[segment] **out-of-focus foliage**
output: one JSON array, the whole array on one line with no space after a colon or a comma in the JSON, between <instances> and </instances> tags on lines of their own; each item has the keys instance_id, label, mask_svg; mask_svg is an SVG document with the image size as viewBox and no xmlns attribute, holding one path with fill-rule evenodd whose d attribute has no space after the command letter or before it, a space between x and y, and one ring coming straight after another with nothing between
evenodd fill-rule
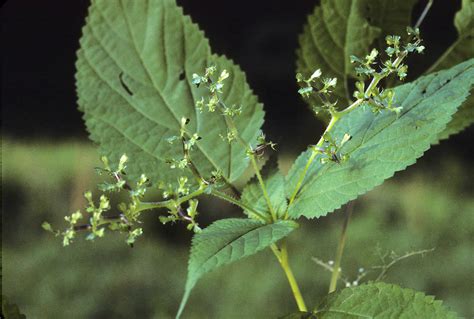
<instances>
[{"instance_id":1,"label":"out-of-focus foliage","mask_svg":"<svg viewBox=\"0 0 474 319\"><path fill-rule=\"evenodd\" d=\"M452 66L466 59L474 57L474 0L463 0L461 10L455 15L454 24L458 33L458 38L446 51L427 72L438 71ZM458 112L454 115L452 120L440 135L440 139L444 139L463 130L474 122L474 96L471 94L467 101L462 105Z\"/></svg>"},{"instance_id":2,"label":"out-of-focus foliage","mask_svg":"<svg viewBox=\"0 0 474 319\"><path fill-rule=\"evenodd\" d=\"M9 302L6 297L2 295L2 299L1 312L3 317L1 318L10 319L26 319L26 316L20 312L20 310L18 306Z\"/></svg>"},{"instance_id":3,"label":"out-of-focus foliage","mask_svg":"<svg viewBox=\"0 0 474 319\"><path fill-rule=\"evenodd\" d=\"M93 167L99 165L96 150L90 144L64 143L56 146L45 143L19 144L3 140L3 293L16 303L28 318L167 318L175 315L186 277L186 265L191 234L174 231L183 227L162 226L153 211L147 216L144 225L148 228L132 249L127 247L118 234L92 243L79 240L72 249L64 249L59 241L52 245L51 237L41 229L41 222L46 219L59 225L65 214L84 205L82 192L96 184ZM342 268L344 277L356 278L359 267L369 268L380 263L376 247L386 251L394 250L399 253L419 249L436 248L433 253L404 260L389 271L386 281L434 295L462 316L472 317L470 303L474 296L469 280L473 265L471 241L474 231L471 221L474 210L474 193L466 186L471 185L472 167L461 167L445 153L437 162L436 169L422 170L427 164L425 160L409 171L402 173L357 201L349 230ZM276 318L294 311L294 303L283 273L273 259L269 250L208 274L212 279L198 283L189 301L189 310L182 318L202 318L202 313L211 318ZM304 222L301 229L288 237L294 271L308 300L315 304L326 294L330 275L312 261L313 256L326 261L333 259L343 214L335 214L328 218L319 218L318 223ZM223 218L222 212L231 210L232 206L217 204L210 206L203 202L216 218ZM279 165L286 170L292 162L282 161ZM219 298L215 303L215 291L226 291ZM209 224L212 220L202 220L203 224Z\"/></svg>"}]
</instances>

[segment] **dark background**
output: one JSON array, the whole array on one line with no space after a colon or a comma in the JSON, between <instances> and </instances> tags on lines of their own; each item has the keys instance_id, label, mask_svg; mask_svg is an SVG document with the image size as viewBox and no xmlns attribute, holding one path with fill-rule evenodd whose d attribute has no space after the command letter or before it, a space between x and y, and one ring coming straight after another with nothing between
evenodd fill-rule
<instances>
[{"instance_id":1,"label":"dark background","mask_svg":"<svg viewBox=\"0 0 474 319\"><path fill-rule=\"evenodd\" d=\"M18 138L41 137L57 139L76 137L85 139L87 135L80 114L77 110L74 82L75 56L89 0L66 1L62 0L37 1L33 0L10 0L3 5L1 10L2 32L1 42L2 66L2 98L3 136ZM284 151L299 151L312 141L321 128L299 97L294 79L297 39L307 15L311 13L317 1L302 0L290 1L253 1L243 0L238 3L212 0L200 1L182 0L178 1L206 33L215 52L226 55L241 65L246 72L251 86L264 104L267 114L264 129L271 138L280 144ZM423 72L457 38L452 18L461 5L459 1L435 1L421 29L427 50L426 54L411 61L409 76L414 77ZM465 156L466 148L457 145L466 145L468 135L472 135L472 129L453 138L451 143L444 143L440 151L458 152ZM418 17L426 2L421 0L413 12L414 18Z\"/></svg>"}]
</instances>

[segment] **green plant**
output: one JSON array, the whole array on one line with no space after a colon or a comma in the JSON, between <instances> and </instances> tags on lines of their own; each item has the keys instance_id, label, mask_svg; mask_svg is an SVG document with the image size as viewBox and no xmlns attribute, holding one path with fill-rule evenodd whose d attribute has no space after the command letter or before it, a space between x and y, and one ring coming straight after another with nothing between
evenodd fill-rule
<instances>
[{"instance_id":1,"label":"green plant","mask_svg":"<svg viewBox=\"0 0 474 319\"><path fill-rule=\"evenodd\" d=\"M104 236L107 230L124 232L131 246L141 234L140 217L143 212L159 208L161 223L182 222L194 233L185 292L177 317L181 315L192 288L203 275L219 267L268 248L272 250L287 277L299 311L288 318L359 316L444 318L455 316L437 301L418 292L379 282L394 262L410 255L388 257L382 254L383 264L374 282L359 285L366 272L353 282L346 281L347 288L336 292L338 280L344 280L339 271L352 206L349 202L415 162L431 145L461 130L474 121L472 110L473 98L468 98L474 76L472 44L473 2L465 0L455 22L460 38L430 70L429 74L409 83L395 86L407 76L406 55L425 51L418 28L429 9L430 1L414 26L406 29L414 0L400 3L392 1L322 1L311 16L300 40L296 80L300 87L299 92L320 120L326 121L327 127L320 139L299 156L286 176L279 171L275 156L265 156L277 147L260 130L264 115L262 106L247 84L244 73L226 57L212 54L207 39L172 0L145 1L93 1L83 32L77 64L77 81L78 101L92 139L100 145L103 167L96 170L108 180L98 186L102 194L97 201L91 192L86 192L87 208L66 217L69 226L65 231L55 230L46 222L42 227L63 238L63 245L69 245L79 231L87 231L89 240ZM285 237L298 227L297 219L323 216L348 203L346 217L334 263L318 262L332 273L328 297L312 310L307 307L289 263ZM222 219L201 230L197 221L199 196L216 197L241 207L247 218ZM241 191L234 185L249 165L255 175ZM111 211L110 196L121 191L130 199L118 205L118 213ZM160 201L144 201L148 189L159 190ZM356 86L352 95L350 85L353 81ZM377 17L369 24L367 16Z\"/></svg>"}]
</instances>

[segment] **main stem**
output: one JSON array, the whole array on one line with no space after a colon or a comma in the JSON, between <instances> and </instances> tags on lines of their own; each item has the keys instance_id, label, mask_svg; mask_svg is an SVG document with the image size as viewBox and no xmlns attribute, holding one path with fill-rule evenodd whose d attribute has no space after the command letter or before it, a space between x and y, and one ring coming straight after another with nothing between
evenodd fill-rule
<instances>
[{"instance_id":1,"label":"main stem","mask_svg":"<svg viewBox=\"0 0 474 319\"><path fill-rule=\"evenodd\" d=\"M331 279L329 287L329 294L335 291L337 287L337 283L340 273L340 267L346 239L347 235L347 230L348 226L353 210L354 205L354 201L351 201L346 207L345 217L337 249L334 267L333 268Z\"/></svg>"},{"instance_id":2,"label":"main stem","mask_svg":"<svg viewBox=\"0 0 474 319\"><path fill-rule=\"evenodd\" d=\"M288 254L286 244L287 243L283 242L280 250L275 244L271 245L271 249L277 258L287 278L299 310L299 311L306 312L307 308L300 290L295 277L294 276L288 261Z\"/></svg>"}]
</instances>

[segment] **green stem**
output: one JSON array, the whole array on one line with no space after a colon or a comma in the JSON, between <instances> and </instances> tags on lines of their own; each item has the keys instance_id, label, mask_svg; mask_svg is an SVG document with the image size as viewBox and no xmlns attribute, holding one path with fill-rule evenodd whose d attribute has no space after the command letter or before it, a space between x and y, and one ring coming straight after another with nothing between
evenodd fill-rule
<instances>
[{"instance_id":1,"label":"green stem","mask_svg":"<svg viewBox=\"0 0 474 319\"><path fill-rule=\"evenodd\" d=\"M334 267L333 268L331 279L329 287L329 294L335 291L337 287L337 282L339 278L340 272L340 267L346 239L347 235L347 230L350 219L353 210L354 202L355 201L351 201L346 207L346 212L342 230L337 249Z\"/></svg>"},{"instance_id":2,"label":"green stem","mask_svg":"<svg viewBox=\"0 0 474 319\"><path fill-rule=\"evenodd\" d=\"M254 153L249 156L256 175L263 193L265 199L271 215L273 221L277 221L277 217L276 214L274 210L264 182L260 172L260 170L257 164Z\"/></svg>"},{"instance_id":3,"label":"green stem","mask_svg":"<svg viewBox=\"0 0 474 319\"><path fill-rule=\"evenodd\" d=\"M228 127L235 135L236 138L242 145L246 150L249 155L252 165L258 180L261 188L268 207L273 220L273 221L277 221L277 217L274 210L272 205L264 182L255 158L255 154L253 154L253 151L242 138L238 132L237 128L232 118L228 115L224 115L225 120ZM227 107L223 101L219 101L219 103L223 109L226 109Z\"/></svg>"},{"instance_id":4,"label":"green stem","mask_svg":"<svg viewBox=\"0 0 474 319\"><path fill-rule=\"evenodd\" d=\"M266 223L270 223L271 221L272 220L268 220L267 216L266 216L247 205L224 193L214 189L211 191L211 195L212 195L240 207L247 212L257 219L258 219Z\"/></svg>"},{"instance_id":5,"label":"green stem","mask_svg":"<svg viewBox=\"0 0 474 319\"><path fill-rule=\"evenodd\" d=\"M332 112L331 115L332 115L331 120L327 127L325 131L316 145L313 149L311 154L299 178L295 188L290 198L288 207L292 204L296 197L302 185L308 171L317 154L319 154L318 147L322 146L324 142L324 135L330 132L341 117L351 112L363 103L365 102L365 99L358 99L348 107L341 111ZM387 76L386 74L376 74L367 88L364 95L367 98L371 96L372 92L377 86L379 82ZM398 67L406 56L408 52L403 52L393 63L393 67L396 68ZM288 210L285 216L288 217Z\"/></svg>"},{"instance_id":6,"label":"green stem","mask_svg":"<svg viewBox=\"0 0 474 319\"><path fill-rule=\"evenodd\" d=\"M200 188L193 192L185 196L181 197L177 199L172 199L164 201L150 202L139 202L138 209L137 207L137 212L140 211L148 210L158 208L162 208L175 206L185 202L204 193L206 187L202 186Z\"/></svg>"},{"instance_id":7,"label":"green stem","mask_svg":"<svg viewBox=\"0 0 474 319\"><path fill-rule=\"evenodd\" d=\"M275 244L271 244L271 249L277 258L286 276L289 283L296 302L298 307L299 311L306 312L307 308L300 290L296 280L294 276L288 261L288 254L286 244L284 241L280 250Z\"/></svg>"},{"instance_id":8,"label":"green stem","mask_svg":"<svg viewBox=\"0 0 474 319\"><path fill-rule=\"evenodd\" d=\"M325 134L330 132L340 117L336 116L333 116L325 131L318 142L315 147L312 148L312 152L298 180L295 188L290 198L288 207L289 206L293 203L294 199L295 201L296 196L300 189L308 171L312 163L319 152L317 148L322 146L324 142L324 136ZM287 211L286 218L288 213Z\"/></svg>"}]
</instances>

